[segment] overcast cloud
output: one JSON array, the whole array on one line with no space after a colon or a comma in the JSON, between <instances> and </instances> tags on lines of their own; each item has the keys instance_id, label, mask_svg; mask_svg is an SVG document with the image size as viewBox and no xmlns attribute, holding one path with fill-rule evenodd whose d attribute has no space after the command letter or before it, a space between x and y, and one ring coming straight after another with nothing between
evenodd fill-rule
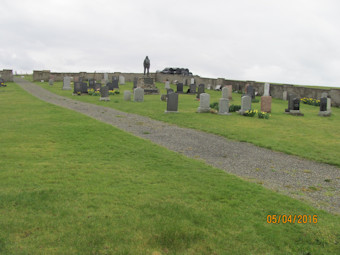
<instances>
[{"instance_id":1,"label":"overcast cloud","mask_svg":"<svg viewBox=\"0 0 340 255\"><path fill-rule=\"evenodd\" d=\"M340 14L340 1L334 0L189 0L94 0L1 0L0 31L0 69L12 69L20 73L35 70L67 71L76 72L82 71L135 72L143 72L142 62L147 54L150 59L152 72L168 67L186 67L195 74L205 77L288 83L311 85L340 86Z\"/></svg>"}]
</instances>

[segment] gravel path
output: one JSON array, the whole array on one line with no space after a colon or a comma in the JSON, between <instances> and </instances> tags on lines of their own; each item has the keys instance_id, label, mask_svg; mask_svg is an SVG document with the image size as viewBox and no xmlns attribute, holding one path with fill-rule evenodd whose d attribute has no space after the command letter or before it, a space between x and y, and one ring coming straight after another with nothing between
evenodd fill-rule
<instances>
[{"instance_id":1,"label":"gravel path","mask_svg":"<svg viewBox=\"0 0 340 255\"><path fill-rule=\"evenodd\" d=\"M57 105L79 112L138 136L194 159L200 159L212 166L219 168L253 182L259 183L266 187L300 200L308 202L316 207L340 215L340 169L334 166L315 162L286 154L258 147L251 144L233 141L227 139L223 137L173 125L134 114L122 112L114 109L81 102L56 95L34 84L19 78L13 80L27 91L42 100Z\"/></svg>"}]
</instances>

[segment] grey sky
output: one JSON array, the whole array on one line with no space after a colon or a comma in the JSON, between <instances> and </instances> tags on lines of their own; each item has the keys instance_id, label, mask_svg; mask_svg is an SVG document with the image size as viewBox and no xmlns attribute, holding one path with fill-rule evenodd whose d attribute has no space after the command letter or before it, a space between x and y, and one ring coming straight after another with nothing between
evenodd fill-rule
<instances>
[{"instance_id":1,"label":"grey sky","mask_svg":"<svg viewBox=\"0 0 340 255\"><path fill-rule=\"evenodd\" d=\"M340 0L212 0L208 1L194 0L118 0L30 0L1 0L0 31L0 69L11 69L21 72L46 69L54 71L100 71L143 72L142 61L147 54L151 61L151 71L161 70L166 67L187 67L194 73L203 77L264 81L313 85L340 86L340 17L337 13L340 9Z\"/></svg>"}]
</instances>

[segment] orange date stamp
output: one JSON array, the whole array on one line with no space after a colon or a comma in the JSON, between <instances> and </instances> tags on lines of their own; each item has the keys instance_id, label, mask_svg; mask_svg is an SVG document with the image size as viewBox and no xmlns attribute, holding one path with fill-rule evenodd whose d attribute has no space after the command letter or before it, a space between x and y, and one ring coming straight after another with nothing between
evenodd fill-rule
<instances>
[{"instance_id":1,"label":"orange date stamp","mask_svg":"<svg viewBox=\"0 0 340 255\"><path fill-rule=\"evenodd\" d=\"M285 224L289 223L306 224L310 223L315 224L318 222L318 218L317 215L287 215L283 214L285 215L267 215L267 223L270 224L277 224L281 223Z\"/></svg>"}]
</instances>

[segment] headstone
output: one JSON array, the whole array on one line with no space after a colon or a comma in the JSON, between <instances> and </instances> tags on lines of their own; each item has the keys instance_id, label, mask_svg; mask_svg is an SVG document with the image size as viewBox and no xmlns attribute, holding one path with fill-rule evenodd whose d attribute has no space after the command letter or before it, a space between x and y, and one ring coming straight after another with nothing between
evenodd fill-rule
<instances>
[{"instance_id":1,"label":"headstone","mask_svg":"<svg viewBox=\"0 0 340 255\"><path fill-rule=\"evenodd\" d=\"M291 114L289 115L300 116L304 116L304 114L300 112L300 103L301 101L300 97L297 96L293 94L290 94L288 100L288 109L286 109L286 113ZM290 111L287 111L288 110Z\"/></svg>"},{"instance_id":2,"label":"headstone","mask_svg":"<svg viewBox=\"0 0 340 255\"><path fill-rule=\"evenodd\" d=\"M220 91L222 87L221 85L216 85L215 89L216 91Z\"/></svg>"},{"instance_id":3,"label":"headstone","mask_svg":"<svg viewBox=\"0 0 340 255\"><path fill-rule=\"evenodd\" d=\"M196 85L194 84L190 84L190 94L196 94Z\"/></svg>"},{"instance_id":4,"label":"headstone","mask_svg":"<svg viewBox=\"0 0 340 255\"><path fill-rule=\"evenodd\" d=\"M137 88L138 79L136 76L133 81L133 89Z\"/></svg>"},{"instance_id":5,"label":"headstone","mask_svg":"<svg viewBox=\"0 0 340 255\"><path fill-rule=\"evenodd\" d=\"M200 95L203 93L205 93L205 85L204 84L200 84L198 87L197 98L200 98Z\"/></svg>"},{"instance_id":6,"label":"headstone","mask_svg":"<svg viewBox=\"0 0 340 255\"><path fill-rule=\"evenodd\" d=\"M117 80L118 81L119 80L117 76L112 76L112 82L116 81Z\"/></svg>"},{"instance_id":7,"label":"headstone","mask_svg":"<svg viewBox=\"0 0 340 255\"><path fill-rule=\"evenodd\" d=\"M176 93L170 93L169 95L168 93L167 108L165 112L168 113L177 113L178 111L178 94Z\"/></svg>"},{"instance_id":8,"label":"headstone","mask_svg":"<svg viewBox=\"0 0 340 255\"><path fill-rule=\"evenodd\" d=\"M263 96L270 96L270 84L269 83L265 83L264 86L264 92Z\"/></svg>"},{"instance_id":9,"label":"headstone","mask_svg":"<svg viewBox=\"0 0 340 255\"><path fill-rule=\"evenodd\" d=\"M124 85L125 83L125 77L121 75L119 77L119 83L120 85Z\"/></svg>"},{"instance_id":10,"label":"headstone","mask_svg":"<svg viewBox=\"0 0 340 255\"><path fill-rule=\"evenodd\" d=\"M108 73L104 73L104 77L105 83L107 83L109 79L108 77Z\"/></svg>"},{"instance_id":11,"label":"headstone","mask_svg":"<svg viewBox=\"0 0 340 255\"><path fill-rule=\"evenodd\" d=\"M165 89L170 89L170 82L169 81L165 81Z\"/></svg>"},{"instance_id":12,"label":"headstone","mask_svg":"<svg viewBox=\"0 0 340 255\"><path fill-rule=\"evenodd\" d=\"M144 100L144 89L142 88L138 88L134 89L134 101L137 102L143 102Z\"/></svg>"},{"instance_id":13,"label":"headstone","mask_svg":"<svg viewBox=\"0 0 340 255\"><path fill-rule=\"evenodd\" d=\"M110 82L105 85L107 86L109 90L113 90L114 88L113 87L113 83Z\"/></svg>"},{"instance_id":14,"label":"headstone","mask_svg":"<svg viewBox=\"0 0 340 255\"><path fill-rule=\"evenodd\" d=\"M95 87L95 80L93 79L89 79L89 88L94 89Z\"/></svg>"},{"instance_id":15,"label":"headstone","mask_svg":"<svg viewBox=\"0 0 340 255\"><path fill-rule=\"evenodd\" d=\"M191 78L191 83L189 84L195 84L195 82L194 78Z\"/></svg>"},{"instance_id":16,"label":"headstone","mask_svg":"<svg viewBox=\"0 0 340 255\"><path fill-rule=\"evenodd\" d=\"M211 84L208 84L207 89L210 90L211 90Z\"/></svg>"},{"instance_id":17,"label":"headstone","mask_svg":"<svg viewBox=\"0 0 340 255\"><path fill-rule=\"evenodd\" d=\"M118 80L114 80L112 81L113 89L119 89Z\"/></svg>"},{"instance_id":18,"label":"headstone","mask_svg":"<svg viewBox=\"0 0 340 255\"><path fill-rule=\"evenodd\" d=\"M253 86L249 85L247 88L247 93L246 94L250 96L251 96L252 101L254 98L255 100L255 90Z\"/></svg>"},{"instance_id":19,"label":"headstone","mask_svg":"<svg viewBox=\"0 0 340 255\"><path fill-rule=\"evenodd\" d=\"M233 89L232 85L228 85L224 87L227 88L228 88L228 99L231 100L232 100L232 91Z\"/></svg>"},{"instance_id":20,"label":"headstone","mask_svg":"<svg viewBox=\"0 0 340 255\"><path fill-rule=\"evenodd\" d=\"M331 116L331 99L326 97L322 97L320 100L320 110L318 115L321 116L326 116L324 117Z\"/></svg>"},{"instance_id":21,"label":"headstone","mask_svg":"<svg viewBox=\"0 0 340 255\"><path fill-rule=\"evenodd\" d=\"M238 111L239 114L242 115L247 111L251 110L251 97L248 95L246 95L241 98L241 110Z\"/></svg>"},{"instance_id":22,"label":"headstone","mask_svg":"<svg viewBox=\"0 0 340 255\"><path fill-rule=\"evenodd\" d=\"M49 79L49 85L52 86L53 86L54 82L54 80L53 79Z\"/></svg>"},{"instance_id":23,"label":"headstone","mask_svg":"<svg viewBox=\"0 0 340 255\"><path fill-rule=\"evenodd\" d=\"M210 95L206 93L202 93L201 95L200 93L200 105L197 110L198 113L206 113L210 112Z\"/></svg>"},{"instance_id":24,"label":"headstone","mask_svg":"<svg viewBox=\"0 0 340 255\"><path fill-rule=\"evenodd\" d=\"M124 100L127 101L131 101L131 92L127 90L125 90L124 93Z\"/></svg>"},{"instance_id":25,"label":"headstone","mask_svg":"<svg viewBox=\"0 0 340 255\"><path fill-rule=\"evenodd\" d=\"M83 82L80 82L81 86L81 93L88 93L88 88L87 83Z\"/></svg>"},{"instance_id":26,"label":"headstone","mask_svg":"<svg viewBox=\"0 0 340 255\"><path fill-rule=\"evenodd\" d=\"M177 89L176 93L183 93L183 83L177 83Z\"/></svg>"},{"instance_id":27,"label":"headstone","mask_svg":"<svg viewBox=\"0 0 340 255\"><path fill-rule=\"evenodd\" d=\"M76 94L81 93L81 83L79 82L74 82L74 87L73 94Z\"/></svg>"},{"instance_id":28,"label":"headstone","mask_svg":"<svg viewBox=\"0 0 340 255\"><path fill-rule=\"evenodd\" d=\"M218 114L221 115L232 115L229 112L229 100L226 98L220 98L219 103L219 110Z\"/></svg>"},{"instance_id":29,"label":"headstone","mask_svg":"<svg viewBox=\"0 0 340 255\"><path fill-rule=\"evenodd\" d=\"M109 90L107 86L104 86L100 88L100 95L101 93L100 101L110 101L109 94Z\"/></svg>"},{"instance_id":30,"label":"headstone","mask_svg":"<svg viewBox=\"0 0 340 255\"><path fill-rule=\"evenodd\" d=\"M74 77L73 78L73 82L75 83L76 82L80 82L79 79L79 78L80 77L76 76Z\"/></svg>"},{"instance_id":31,"label":"headstone","mask_svg":"<svg viewBox=\"0 0 340 255\"><path fill-rule=\"evenodd\" d=\"M293 100L296 96L295 94L291 93L287 96L288 102L288 108L284 110L286 111L284 112L288 112L289 113L292 109L293 111Z\"/></svg>"},{"instance_id":32,"label":"headstone","mask_svg":"<svg viewBox=\"0 0 340 255\"><path fill-rule=\"evenodd\" d=\"M272 97L270 96L262 96L261 99L261 112L263 112L270 113L271 111Z\"/></svg>"},{"instance_id":33,"label":"headstone","mask_svg":"<svg viewBox=\"0 0 340 255\"><path fill-rule=\"evenodd\" d=\"M101 83L95 83L94 88L96 91L101 89Z\"/></svg>"},{"instance_id":34,"label":"headstone","mask_svg":"<svg viewBox=\"0 0 340 255\"><path fill-rule=\"evenodd\" d=\"M284 91L283 94L283 98L282 99L286 101L288 96L288 95L287 91Z\"/></svg>"},{"instance_id":35,"label":"headstone","mask_svg":"<svg viewBox=\"0 0 340 255\"><path fill-rule=\"evenodd\" d=\"M227 87L223 87L222 90L222 98L229 99L229 89Z\"/></svg>"},{"instance_id":36,"label":"headstone","mask_svg":"<svg viewBox=\"0 0 340 255\"><path fill-rule=\"evenodd\" d=\"M63 84L63 90L71 90L70 83L71 80L70 77L64 77Z\"/></svg>"}]
</instances>

